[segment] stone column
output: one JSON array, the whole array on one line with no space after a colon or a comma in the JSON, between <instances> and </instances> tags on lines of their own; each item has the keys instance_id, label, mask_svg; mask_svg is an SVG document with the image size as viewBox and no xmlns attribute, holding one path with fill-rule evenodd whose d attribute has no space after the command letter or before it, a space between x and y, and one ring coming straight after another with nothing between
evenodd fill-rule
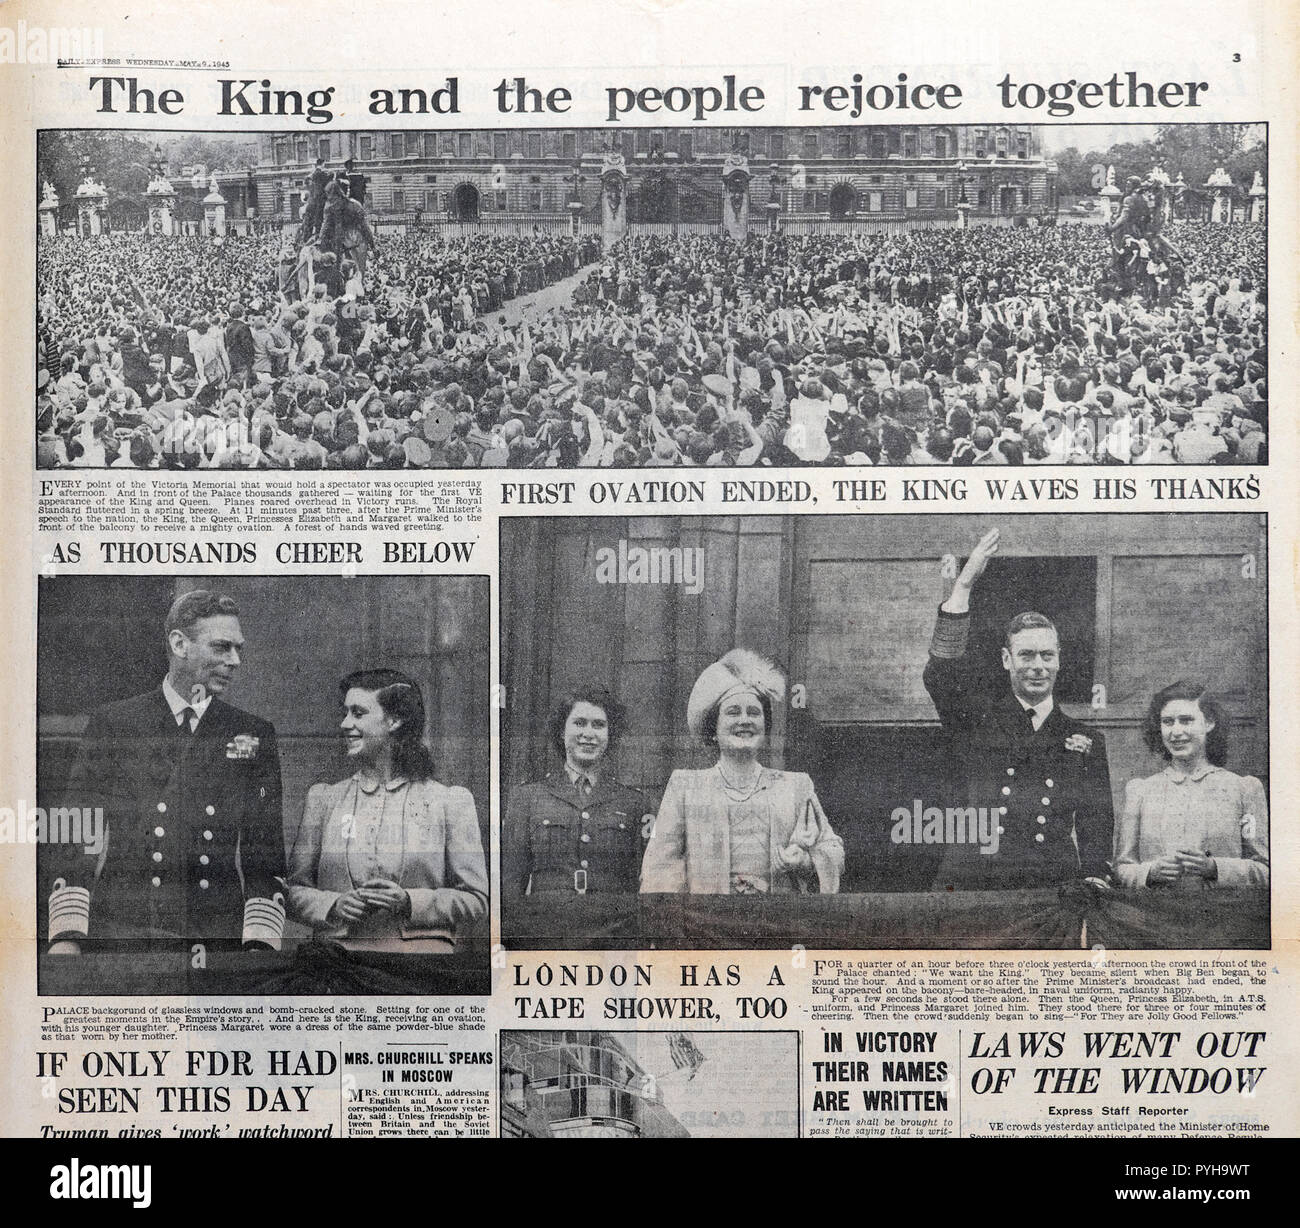
<instances>
[{"instance_id":1,"label":"stone column","mask_svg":"<svg viewBox=\"0 0 1300 1228\"><path fill-rule=\"evenodd\" d=\"M746 157L737 153L731 153L725 158L722 170L724 189L722 211L723 230L729 238L739 242L747 238L750 208L750 174Z\"/></svg>"},{"instance_id":2,"label":"stone column","mask_svg":"<svg viewBox=\"0 0 1300 1228\"><path fill-rule=\"evenodd\" d=\"M226 234L226 200L221 193L214 173L210 179L209 192L203 199L204 215L204 235L222 237Z\"/></svg>"},{"instance_id":3,"label":"stone column","mask_svg":"<svg viewBox=\"0 0 1300 1228\"><path fill-rule=\"evenodd\" d=\"M1256 171L1248 194L1250 199L1249 218L1250 222L1264 222L1266 218L1266 189L1263 183L1261 172Z\"/></svg>"},{"instance_id":4,"label":"stone column","mask_svg":"<svg viewBox=\"0 0 1300 1228\"><path fill-rule=\"evenodd\" d=\"M48 181L44 181L42 191L42 196L38 206L38 211L40 226L40 231L43 236L54 236L58 231L57 214L60 202L53 185Z\"/></svg>"},{"instance_id":5,"label":"stone column","mask_svg":"<svg viewBox=\"0 0 1300 1228\"><path fill-rule=\"evenodd\" d=\"M1229 224L1232 220L1232 205L1231 198L1232 180L1225 168L1219 166L1207 181L1206 186L1214 191L1211 215L1211 221L1221 224Z\"/></svg>"},{"instance_id":6,"label":"stone column","mask_svg":"<svg viewBox=\"0 0 1300 1228\"><path fill-rule=\"evenodd\" d=\"M602 160L601 187L602 248L607 251L626 234L628 225L626 193L628 178L624 155L612 150L606 152Z\"/></svg>"},{"instance_id":7,"label":"stone column","mask_svg":"<svg viewBox=\"0 0 1300 1228\"><path fill-rule=\"evenodd\" d=\"M145 194L149 204L149 230L150 234L170 236L175 233L175 221L173 212L176 199L176 194L169 181L164 178L159 178L150 182Z\"/></svg>"},{"instance_id":8,"label":"stone column","mask_svg":"<svg viewBox=\"0 0 1300 1228\"><path fill-rule=\"evenodd\" d=\"M1098 191L1103 203L1103 217L1107 223L1114 221L1118 214L1123 192L1115 184L1115 167L1111 165L1107 167L1105 185Z\"/></svg>"},{"instance_id":9,"label":"stone column","mask_svg":"<svg viewBox=\"0 0 1300 1228\"><path fill-rule=\"evenodd\" d=\"M76 194L78 209L78 233L84 237L97 237L103 233L107 203L107 191L103 184L95 182L88 176L78 188Z\"/></svg>"}]
</instances>

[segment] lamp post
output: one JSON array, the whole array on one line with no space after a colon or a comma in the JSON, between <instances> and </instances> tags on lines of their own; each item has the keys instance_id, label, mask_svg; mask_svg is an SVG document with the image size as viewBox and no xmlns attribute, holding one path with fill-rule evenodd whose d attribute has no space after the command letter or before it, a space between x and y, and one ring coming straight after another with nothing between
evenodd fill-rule
<instances>
[{"instance_id":1,"label":"lamp post","mask_svg":"<svg viewBox=\"0 0 1300 1228\"><path fill-rule=\"evenodd\" d=\"M779 229L779 217L782 207L779 197L780 192L786 181L780 173L773 171L770 176L769 198L765 205L768 215L768 230L772 233L776 233Z\"/></svg>"},{"instance_id":2,"label":"lamp post","mask_svg":"<svg viewBox=\"0 0 1300 1228\"><path fill-rule=\"evenodd\" d=\"M969 212L972 206L968 198L966 189L968 180L966 173L967 168L965 160L960 160L957 165L959 194L956 206L958 228L963 230L967 227Z\"/></svg>"},{"instance_id":3,"label":"lamp post","mask_svg":"<svg viewBox=\"0 0 1300 1228\"><path fill-rule=\"evenodd\" d=\"M581 186L586 182L586 178L582 173L582 162L579 157L575 162L571 178L572 194L566 206L570 214L570 231L576 240L578 234L579 218L583 208L581 197Z\"/></svg>"}]
</instances>

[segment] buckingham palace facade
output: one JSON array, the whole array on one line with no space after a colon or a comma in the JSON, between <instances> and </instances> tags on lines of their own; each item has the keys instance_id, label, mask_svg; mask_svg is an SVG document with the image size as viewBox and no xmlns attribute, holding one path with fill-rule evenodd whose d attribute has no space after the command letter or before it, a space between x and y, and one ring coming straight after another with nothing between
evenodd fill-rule
<instances>
[{"instance_id":1,"label":"buckingham palace facade","mask_svg":"<svg viewBox=\"0 0 1300 1228\"><path fill-rule=\"evenodd\" d=\"M744 164L755 223L794 230L880 225L942 225L1048 219L1057 209L1056 165L1044 154L1040 130L1034 125L997 125L598 129L588 128L266 133L259 136L256 168L240 175L232 214L285 224L298 220L310 172L318 158L333 170L352 160L354 173L364 178L365 204L378 224L467 224L553 227L599 225L603 171L613 154L626 169L627 220L634 226L713 227L724 211L729 168Z\"/></svg>"}]
</instances>

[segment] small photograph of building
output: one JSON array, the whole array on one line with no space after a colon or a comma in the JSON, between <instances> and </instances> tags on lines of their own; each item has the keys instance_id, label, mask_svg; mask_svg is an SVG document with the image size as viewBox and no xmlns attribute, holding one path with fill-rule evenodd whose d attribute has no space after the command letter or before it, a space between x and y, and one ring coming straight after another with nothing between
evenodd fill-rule
<instances>
[{"instance_id":1,"label":"small photograph of building","mask_svg":"<svg viewBox=\"0 0 1300 1228\"><path fill-rule=\"evenodd\" d=\"M500 1133L502 1137L798 1137L798 1035L794 1032L704 1032L664 1031L537 1030L500 1033Z\"/></svg>"}]
</instances>

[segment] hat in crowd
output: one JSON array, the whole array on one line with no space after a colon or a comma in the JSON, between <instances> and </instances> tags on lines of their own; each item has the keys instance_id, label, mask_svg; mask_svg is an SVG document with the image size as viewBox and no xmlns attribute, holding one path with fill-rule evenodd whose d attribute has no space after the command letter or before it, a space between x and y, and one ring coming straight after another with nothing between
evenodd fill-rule
<instances>
[{"instance_id":1,"label":"hat in crowd","mask_svg":"<svg viewBox=\"0 0 1300 1228\"><path fill-rule=\"evenodd\" d=\"M696 737L702 737L706 719L729 695L744 691L751 691L775 703L783 699L785 692L784 677L776 666L756 653L745 649L734 649L706 668L695 682L688 701L687 712L687 728Z\"/></svg>"}]
</instances>

